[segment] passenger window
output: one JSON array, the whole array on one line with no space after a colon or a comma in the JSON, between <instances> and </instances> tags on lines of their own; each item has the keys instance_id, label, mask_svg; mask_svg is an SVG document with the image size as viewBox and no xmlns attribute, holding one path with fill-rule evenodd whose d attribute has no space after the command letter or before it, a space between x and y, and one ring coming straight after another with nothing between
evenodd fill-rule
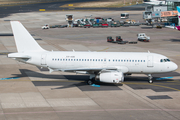
<instances>
[{"instance_id":1,"label":"passenger window","mask_svg":"<svg viewBox=\"0 0 180 120\"><path fill-rule=\"evenodd\" d=\"M100 59L97 60L100 61Z\"/></svg>"},{"instance_id":2,"label":"passenger window","mask_svg":"<svg viewBox=\"0 0 180 120\"><path fill-rule=\"evenodd\" d=\"M171 62L169 61L171 60L167 59L168 62Z\"/></svg>"},{"instance_id":3,"label":"passenger window","mask_svg":"<svg viewBox=\"0 0 180 120\"><path fill-rule=\"evenodd\" d=\"M77 60L78 62L78 59Z\"/></svg>"},{"instance_id":4,"label":"passenger window","mask_svg":"<svg viewBox=\"0 0 180 120\"><path fill-rule=\"evenodd\" d=\"M110 63L110 58L109 61Z\"/></svg>"},{"instance_id":5,"label":"passenger window","mask_svg":"<svg viewBox=\"0 0 180 120\"><path fill-rule=\"evenodd\" d=\"M103 60L106 61L106 59Z\"/></svg>"},{"instance_id":6,"label":"passenger window","mask_svg":"<svg viewBox=\"0 0 180 120\"><path fill-rule=\"evenodd\" d=\"M89 61L89 59L86 60Z\"/></svg>"},{"instance_id":7,"label":"passenger window","mask_svg":"<svg viewBox=\"0 0 180 120\"><path fill-rule=\"evenodd\" d=\"M141 61L142 63L142 60Z\"/></svg>"},{"instance_id":8,"label":"passenger window","mask_svg":"<svg viewBox=\"0 0 180 120\"><path fill-rule=\"evenodd\" d=\"M86 62L86 59L85 60Z\"/></svg>"},{"instance_id":9,"label":"passenger window","mask_svg":"<svg viewBox=\"0 0 180 120\"><path fill-rule=\"evenodd\" d=\"M123 61L126 62L126 60Z\"/></svg>"},{"instance_id":10,"label":"passenger window","mask_svg":"<svg viewBox=\"0 0 180 120\"><path fill-rule=\"evenodd\" d=\"M145 60L144 61L145 63Z\"/></svg>"},{"instance_id":11,"label":"passenger window","mask_svg":"<svg viewBox=\"0 0 180 120\"><path fill-rule=\"evenodd\" d=\"M54 60L53 58L52 60Z\"/></svg>"},{"instance_id":12,"label":"passenger window","mask_svg":"<svg viewBox=\"0 0 180 120\"><path fill-rule=\"evenodd\" d=\"M123 62L123 60L120 61Z\"/></svg>"},{"instance_id":13,"label":"passenger window","mask_svg":"<svg viewBox=\"0 0 180 120\"><path fill-rule=\"evenodd\" d=\"M81 61L81 59L78 60Z\"/></svg>"},{"instance_id":14,"label":"passenger window","mask_svg":"<svg viewBox=\"0 0 180 120\"><path fill-rule=\"evenodd\" d=\"M137 62L137 60L134 61Z\"/></svg>"},{"instance_id":15,"label":"passenger window","mask_svg":"<svg viewBox=\"0 0 180 120\"><path fill-rule=\"evenodd\" d=\"M131 60L128 61L131 62Z\"/></svg>"},{"instance_id":16,"label":"passenger window","mask_svg":"<svg viewBox=\"0 0 180 120\"><path fill-rule=\"evenodd\" d=\"M134 62L134 60L131 61Z\"/></svg>"}]
</instances>

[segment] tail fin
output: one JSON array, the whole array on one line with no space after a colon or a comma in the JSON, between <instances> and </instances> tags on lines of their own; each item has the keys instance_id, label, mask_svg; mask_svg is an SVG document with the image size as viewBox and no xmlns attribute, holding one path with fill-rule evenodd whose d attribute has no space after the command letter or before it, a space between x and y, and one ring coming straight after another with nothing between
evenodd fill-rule
<instances>
[{"instance_id":1,"label":"tail fin","mask_svg":"<svg viewBox=\"0 0 180 120\"><path fill-rule=\"evenodd\" d=\"M178 16L178 26L180 26L180 6L177 6Z\"/></svg>"},{"instance_id":2,"label":"tail fin","mask_svg":"<svg viewBox=\"0 0 180 120\"><path fill-rule=\"evenodd\" d=\"M18 53L19 52L34 51L34 52L41 51L45 51L44 49L39 46L39 45L30 34L22 24L18 21L11 21L11 25L14 36L15 41Z\"/></svg>"}]
</instances>

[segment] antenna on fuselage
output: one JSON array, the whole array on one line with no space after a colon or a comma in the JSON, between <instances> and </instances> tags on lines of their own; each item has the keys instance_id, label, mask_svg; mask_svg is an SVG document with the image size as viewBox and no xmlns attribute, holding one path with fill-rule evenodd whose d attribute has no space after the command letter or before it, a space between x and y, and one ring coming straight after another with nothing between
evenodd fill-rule
<instances>
[{"instance_id":1,"label":"antenna on fuselage","mask_svg":"<svg viewBox=\"0 0 180 120\"><path fill-rule=\"evenodd\" d=\"M148 52L149 53L150 53L149 49Z\"/></svg>"}]
</instances>

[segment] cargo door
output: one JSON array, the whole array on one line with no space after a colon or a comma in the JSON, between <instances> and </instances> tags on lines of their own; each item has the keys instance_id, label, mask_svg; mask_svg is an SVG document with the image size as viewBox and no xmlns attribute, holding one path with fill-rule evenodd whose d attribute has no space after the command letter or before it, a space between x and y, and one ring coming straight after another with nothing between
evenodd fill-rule
<instances>
[{"instance_id":1,"label":"cargo door","mask_svg":"<svg viewBox=\"0 0 180 120\"><path fill-rule=\"evenodd\" d=\"M147 63L147 67L153 67L153 56L148 56L147 60L148 58Z\"/></svg>"},{"instance_id":2,"label":"cargo door","mask_svg":"<svg viewBox=\"0 0 180 120\"><path fill-rule=\"evenodd\" d=\"M41 57L41 65L46 65L46 55L48 54L42 54Z\"/></svg>"}]
</instances>

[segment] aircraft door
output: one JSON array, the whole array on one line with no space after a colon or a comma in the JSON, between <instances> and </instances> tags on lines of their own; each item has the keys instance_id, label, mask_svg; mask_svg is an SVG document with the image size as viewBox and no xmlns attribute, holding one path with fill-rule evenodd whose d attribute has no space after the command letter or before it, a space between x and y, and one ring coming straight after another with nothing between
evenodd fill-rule
<instances>
[{"instance_id":1,"label":"aircraft door","mask_svg":"<svg viewBox=\"0 0 180 120\"><path fill-rule=\"evenodd\" d=\"M148 56L147 63L147 67L153 67L153 56Z\"/></svg>"},{"instance_id":2,"label":"aircraft door","mask_svg":"<svg viewBox=\"0 0 180 120\"><path fill-rule=\"evenodd\" d=\"M47 54L42 54L41 57L41 65L46 65L46 58Z\"/></svg>"},{"instance_id":3,"label":"aircraft door","mask_svg":"<svg viewBox=\"0 0 180 120\"><path fill-rule=\"evenodd\" d=\"M103 60L103 67L106 67L107 65L107 59L105 57Z\"/></svg>"}]
</instances>

